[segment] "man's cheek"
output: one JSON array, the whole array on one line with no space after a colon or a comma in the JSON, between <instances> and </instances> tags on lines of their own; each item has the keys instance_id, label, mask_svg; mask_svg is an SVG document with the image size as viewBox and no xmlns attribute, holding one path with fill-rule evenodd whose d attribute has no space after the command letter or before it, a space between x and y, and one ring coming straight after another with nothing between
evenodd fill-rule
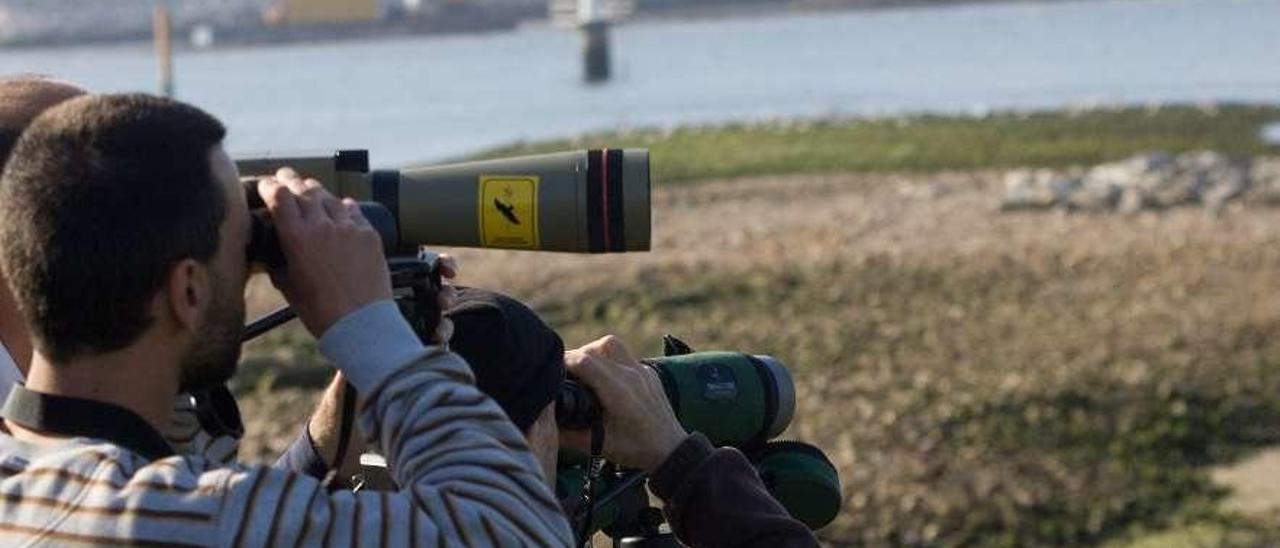
<instances>
[{"instance_id":1,"label":"man's cheek","mask_svg":"<svg viewBox=\"0 0 1280 548\"><path fill-rule=\"evenodd\" d=\"M554 405L549 405L547 410L530 426L527 438L532 452L542 468L548 485L554 487L560 442L559 438L560 432L554 418Z\"/></svg>"}]
</instances>

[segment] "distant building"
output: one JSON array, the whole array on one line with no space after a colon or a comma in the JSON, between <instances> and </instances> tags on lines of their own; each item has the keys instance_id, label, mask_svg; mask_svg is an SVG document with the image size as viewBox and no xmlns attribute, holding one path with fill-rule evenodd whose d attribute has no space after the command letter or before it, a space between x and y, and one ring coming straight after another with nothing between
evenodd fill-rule
<instances>
[{"instance_id":1,"label":"distant building","mask_svg":"<svg viewBox=\"0 0 1280 548\"><path fill-rule=\"evenodd\" d=\"M583 22L584 17L602 21L619 21L630 17L636 10L636 0L547 0L548 15L554 24L562 26L575 26ZM583 5L588 3L593 5L589 8Z\"/></svg>"},{"instance_id":2,"label":"distant building","mask_svg":"<svg viewBox=\"0 0 1280 548\"><path fill-rule=\"evenodd\" d=\"M149 35L153 8L160 2L167 6L176 28L185 29L197 25L228 27L261 22L262 12L273 0L172 0L165 2L154 0L114 0L108 1L70 0L0 0L0 42L30 42L53 43L109 40Z\"/></svg>"},{"instance_id":3,"label":"distant building","mask_svg":"<svg viewBox=\"0 0 1280 548\"><path fill-rule=\"evenodd\" d=\"M270 9L267 15L269 22L280 24L326 24L374 21L383 18L384 12L381 0L279 0Z\"/></svg>"}]
</instances>

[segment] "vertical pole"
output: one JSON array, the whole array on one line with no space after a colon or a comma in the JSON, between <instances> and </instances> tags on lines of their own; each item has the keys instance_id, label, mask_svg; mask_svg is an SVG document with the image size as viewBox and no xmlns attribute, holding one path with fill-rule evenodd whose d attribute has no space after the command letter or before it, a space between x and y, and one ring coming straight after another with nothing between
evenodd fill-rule
<instances>
[{"instance_id":1,"label":"vertical pole","mask_svg":"<svg viewBox=\"0 0 1280 548\"><path fill-rule=\"evenodd\" d=\"M171 22L168 11L163 3L157 3L153 12L153 31L155 50L158 63L158 73L160 93L166 97L174 97L174 90L171 33Z\"/></svg>"},{"instance_id":2,"label":"vertical pole","mask_svg":"<svg viewBox=\"0 0 1280 548\"><path fill-rule=\"evenodd\" d=\"M583 54L584 80L588 83L597 83L607 81L610 77L610 63L608 33L608 23L600 14L599 0L578 0L578 23L584 39Z\"/></svg>"},{"instance_id":3,"label":"vertical pole","mask_svg":"<svg viewBox=\"0 0 1280 548\"><path fill-rule=\"evenodd\" d=\"M597 83L607 81L610 77L610 64L608 34L609 23L599 20L583 24L581 28L584 39L583 61L584 65L584 80L589 83Z\"/></svg>"}]
</instances>

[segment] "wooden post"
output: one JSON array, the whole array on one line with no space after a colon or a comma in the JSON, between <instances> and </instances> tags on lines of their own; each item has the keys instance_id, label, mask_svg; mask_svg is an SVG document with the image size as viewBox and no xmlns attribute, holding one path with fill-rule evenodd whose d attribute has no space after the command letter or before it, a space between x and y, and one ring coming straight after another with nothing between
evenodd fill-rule
<instances>
[{"instance_id":1,"label":"wooden post","mask_svg":"<svg viewBox=\"0 0 1280 548\"><path fill-rule=\"evenodd\" d=\"M168 11L163 3L157 3L153 12L153 31L155 50L158 63L158 73L160 93L166 97L172 98L174 94L173 65L172 58L171 21Z\"/></svg>"},{"instance_id":2,"label":"wooden post","mask_svg":"<svg viewBox=\"0 0 1280 548\"><path fill-rule=\"evenodd\" d=\"M604 21L595 21L581 25L584 41L583 59L584 65L584 80L589 83L597 83L609 80L611 71L609 54L608 31L609 24Z\"/></svg>"}]
</instances>

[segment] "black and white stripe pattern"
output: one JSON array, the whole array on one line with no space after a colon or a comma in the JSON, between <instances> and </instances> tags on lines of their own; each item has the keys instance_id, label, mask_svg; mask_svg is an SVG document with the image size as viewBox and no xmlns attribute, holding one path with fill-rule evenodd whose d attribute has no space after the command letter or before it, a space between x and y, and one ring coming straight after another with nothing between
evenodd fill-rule
<instances>
[{"instance_id":1,"label":"black and white stripe pattern","mask_svg":"<svg viewBox=\"0 0 1280 548\"><path fill-rule=\"evenodd\" d=\"M275 468L222 463L202 456L177 456L151 462L115 445L83 438L52 446L32 446L0 433L0 545L279 546L517 546L565 546L573 543L569 527L519 432L494 402L475 389L469 368L457 355L429 347L366 394L359 416L363 429L388 458L397 482L406 488L397 493L339 491L330 495L315 478Z\"/></svg>"}]
</instances>

